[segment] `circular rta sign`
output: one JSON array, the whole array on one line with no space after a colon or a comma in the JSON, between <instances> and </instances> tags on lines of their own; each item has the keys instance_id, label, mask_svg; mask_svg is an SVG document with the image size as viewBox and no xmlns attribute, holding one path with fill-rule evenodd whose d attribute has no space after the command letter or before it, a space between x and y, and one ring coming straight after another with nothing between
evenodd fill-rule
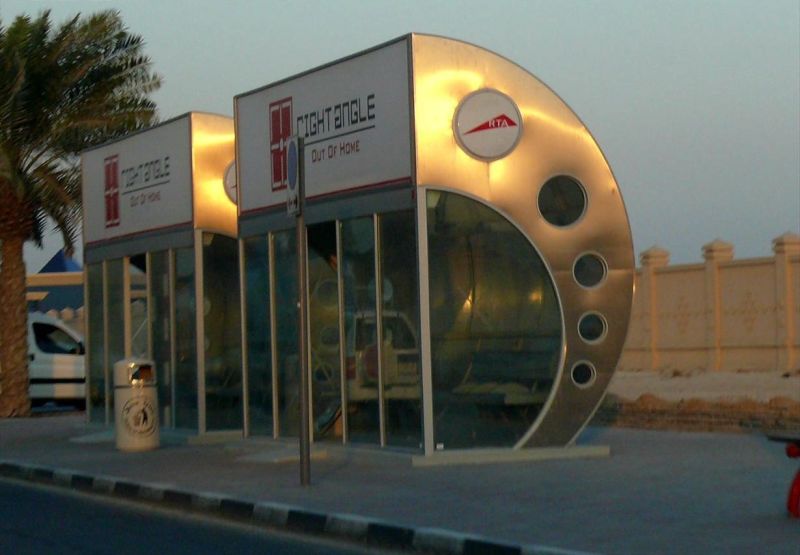
<instances>
[{"instance_id":1,"label":"circular rta sign","mask_svg":"<svg viewBox=\"0 0 800 555\"><path fill-rule=\"evenodd\" d=\"M472 93L463 99L456 110L453 122L454 133L460 146L472 156L485 161L497 160L509 154L516 146L521 136L522 128L522 118L516 105L508 96L493 89L484 89Z\"/></svg>"},{"instance_id":2,"label":"circular rta sign","mask_svg":"<svg viewBox=\"0 0 800 555\"><path fill-rule=\"evenodd\" d=\"M236 166L235 161L228 165L225 171L223 181L225 192L229 199L235 204L237 203L237 195Z\"/></svg>"}]
</instances>

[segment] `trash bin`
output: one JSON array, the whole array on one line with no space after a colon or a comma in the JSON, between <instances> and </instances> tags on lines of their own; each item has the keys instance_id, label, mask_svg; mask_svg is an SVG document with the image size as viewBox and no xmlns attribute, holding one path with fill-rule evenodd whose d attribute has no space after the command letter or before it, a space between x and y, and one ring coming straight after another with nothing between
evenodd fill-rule
<instances>
[{"instance_id":1,"label":"trash bin","mask_svg":"<svg viewBox=\"0 0 800 555\"><path fill-rule=\"evenodd\" d=\"M159 444L158 408L155 365L152 361L141 359L132 358L120 360L114 364L114 397L116 446L121 451L143 451L157 448Z\"/></svg>"}]
</instances>

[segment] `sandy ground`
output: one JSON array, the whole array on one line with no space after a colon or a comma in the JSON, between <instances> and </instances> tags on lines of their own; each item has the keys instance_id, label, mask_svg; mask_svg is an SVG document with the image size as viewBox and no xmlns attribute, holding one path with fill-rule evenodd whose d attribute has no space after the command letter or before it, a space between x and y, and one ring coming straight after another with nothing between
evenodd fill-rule
<instances>
[{"instance_id":1,"label":"sandy ground","mask_svg":"<svg viewBox=\"0 0 800 555\"><path fill-rule=\"evenodd\" d=\"M702 399L712 401L737 401L746 399L764 403L776 397L788 398L796 402L800 402L800 371L789 374L778 372L700 372L692 373L644 371L631 372L617 371L611 383L608 392L622 399L632 401L644 394L650 394L667 401L676 401L692 399Z\"/></svg>"}]
</instances>

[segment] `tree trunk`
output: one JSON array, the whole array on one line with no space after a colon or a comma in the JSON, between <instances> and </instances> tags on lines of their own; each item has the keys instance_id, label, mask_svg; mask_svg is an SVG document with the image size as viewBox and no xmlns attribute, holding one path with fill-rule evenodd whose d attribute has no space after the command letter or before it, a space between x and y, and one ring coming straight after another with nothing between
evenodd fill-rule
<instances>
[{"instance_id":1,"label":"tree trunk","mask_svg":"<svg viewBox=\"0 0 800 555\"><path fill-rule=\"evenodd\" d=\"M30 411L28 364L26 281L26 272L23 256L23 248L25 237L4 235L0 239L0 417L13 417L28 416Z\"/></svg>"}]
</instances>

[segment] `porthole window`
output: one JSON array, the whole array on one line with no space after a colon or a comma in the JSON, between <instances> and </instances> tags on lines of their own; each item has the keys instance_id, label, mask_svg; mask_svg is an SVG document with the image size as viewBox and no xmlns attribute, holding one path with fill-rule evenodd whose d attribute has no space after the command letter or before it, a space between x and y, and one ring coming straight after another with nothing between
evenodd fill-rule
<instances>
[{"instance_id":1,"label":"porthole window","mask_svg":"<svg viewBox=\"0 0 800 555\"><path fill-rule=\"evenodd\" d=\"M607 267L604 260L598 254L588 253L581 256L577 259L573 268L573 274L576 281L582 286L588 288L596 287L605 280L607 272Z\"/></svg>"},{"instance_id":2,"label":"porthole window","mask_svg":"<svg viewBox=\"0 0 800 555\"><path fill-rule=\"evenodd\" d=\"M592 386L596 379L596 369L592 364L586 361L582 361L577 363L572 367L571 376L573 383L580 388L585 389Z\"/></svg>"},{"instance_id":3,"label":"porthole window","mask_svg":"<svg viewBox=\"0 0 800 555\"><path fill-rule=\"evenodd\" d=\"M320 338L321 346L324 346L325 348L334 349L338 347L339 339L339 330L337 326L325 326L320 332Z\"/></svg>"},{"instance_id":4,"label":"porthole window","mask_svg":"<svg viewBox=\"0 0 800 555\"><path fill-rule=\"evenodd\" d=\"M541 188L538 198L538 205L541 214L550 224L561 227L571 225L581 218L586 208L586 194L582 185L571 177L561 175L549 179Z\"/></svg>"},{"instance_id":5,"label":"porthole window","mask_svg":"<svg viewBox=\"0 0 800 555\"><path fill-rule=\"evenodd\" d=\"M578 327L579 335L586 341L592 343L598 342L604 338L607 330L607 325L605 320L599 313L587 313L581 317Z\"/></svg>"}]
</instances>

